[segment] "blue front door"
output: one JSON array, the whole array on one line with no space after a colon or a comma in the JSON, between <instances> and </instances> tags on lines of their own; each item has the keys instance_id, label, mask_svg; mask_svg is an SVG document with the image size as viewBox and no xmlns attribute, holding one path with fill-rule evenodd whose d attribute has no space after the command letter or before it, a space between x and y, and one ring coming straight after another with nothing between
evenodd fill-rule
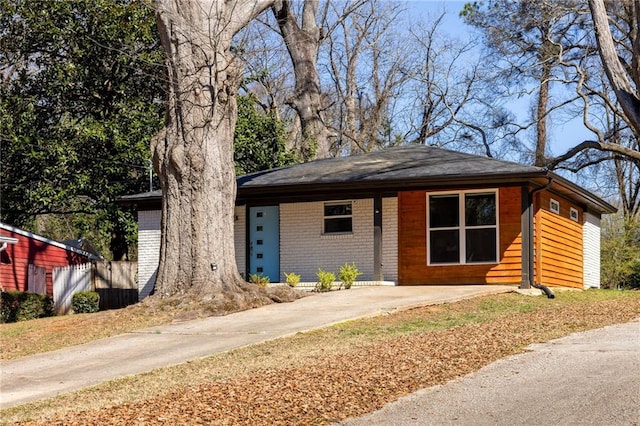
<instances>
[{"instance_id":1,"label":"blue front door","mask_svg":"<svg viewBox=\"0 0 640 426\"><path fill-rule=\"evenodd\" d=\"M279 266L280 262L279 255L279 206L262 206L260 207L250 207L249 212L249 274L260 274L269 277L270 282L279 282L280 274Z\"/></svg>"}]
</instances>

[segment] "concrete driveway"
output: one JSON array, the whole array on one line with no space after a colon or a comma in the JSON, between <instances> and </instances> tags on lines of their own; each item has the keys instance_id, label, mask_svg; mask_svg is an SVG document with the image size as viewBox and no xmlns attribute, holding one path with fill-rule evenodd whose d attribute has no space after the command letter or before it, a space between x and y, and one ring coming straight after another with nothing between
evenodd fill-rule
<instances>
[{"instance_id":1,"label":"concrete driveway","mask_svg":"<svg viewBox=\"0 0 640 426\"><path fill-rule=\"evenodd\" d=\"M77 346L0 363L0 408L6 408L77 390L120 377L145 372L161 367L177 364L265 341L330 325L339 322L420 306L449 302L484 295L514 291L516 287L506 286L477 285L463 286L365 287L313 295L291 303L275 304L222 317L213 317L147 329Z\"/></svg>"},{"instance_id":2,"label":"concrete driveway","mask_svg":"<svg viewBox=\"0 0 640 426\"><path fill-rule=\"evenodd\" d=\"M363 417L342 422L343 426L478 425L640 425L640 319L630 323L612 326L571 335L545 343L529 345L529 352L500 360L476 372L443 385L420 390Z\"/></svg>"}]
</instances>

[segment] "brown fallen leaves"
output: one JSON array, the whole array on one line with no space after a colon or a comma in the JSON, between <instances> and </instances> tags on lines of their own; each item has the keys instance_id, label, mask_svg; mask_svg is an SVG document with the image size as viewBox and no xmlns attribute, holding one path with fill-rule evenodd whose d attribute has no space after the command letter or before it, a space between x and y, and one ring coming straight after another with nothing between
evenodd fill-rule
<instances>
[{"instance_id":1,"label":"brown fallen leaves","mask_svg":"<svg viewBox=\"0 0 640 426\"><path fill-rule=\"evenodd\" d=\"M299 366L286 365L281 368L262 369L246 375L186 388L171 389L164 395L140 402L69 414L42 423L62 425L149 425L160 424L271 425L305 425L324 424L373 411L387 403L418 389L443 383L474 371L502 357L519 352L528 344L553 338L572 332L628 321L640 316L640 298L633 299L605 301L595 303L568 305L560 309L543 309L532 312L506 315L488 322L463 325L438 331L399 335L377 339L330 357L317 356L315 360ZM419 309L400 315L421 315ZM383 325L385 318L374 320Z\"/></svg>"}]
</instances>

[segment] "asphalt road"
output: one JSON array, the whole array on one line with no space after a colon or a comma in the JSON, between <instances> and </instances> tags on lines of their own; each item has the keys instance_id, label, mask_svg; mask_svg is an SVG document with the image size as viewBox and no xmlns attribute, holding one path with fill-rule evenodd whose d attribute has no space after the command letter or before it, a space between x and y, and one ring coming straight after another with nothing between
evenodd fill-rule
<instances>
[{"instance_id":1,"label":"asphalt road","mask_svg":"<svg viewBox=\"0 0 640 426\"><path fill-rule=\"evenodd\" d=\"M456 425L640 425L640 318L633 322L575 334L542 344L530 345L526 353L502 359L476 372L443 385L420 390L363 417L342 422L344 426Z\"/></svg>"}]
</instances>

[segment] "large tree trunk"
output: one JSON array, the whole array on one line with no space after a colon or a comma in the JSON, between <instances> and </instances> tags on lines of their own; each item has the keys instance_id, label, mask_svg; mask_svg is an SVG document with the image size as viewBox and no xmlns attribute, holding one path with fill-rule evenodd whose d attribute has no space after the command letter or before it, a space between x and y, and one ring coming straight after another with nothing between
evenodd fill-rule
<instances>
[{"instance_id":1,"label":"large tree trunk","mask_svg":"<svg viewBox=\"0 0 640 426\"><path fill-rule=\"evenodd\" d=\"M162 234L160 260L155 291L163 296L188 293L209 298L246 299L242 290L250 288L239 275L235 259L234 242L234 211L236 188L233 158L233 137L236 121L236 90L240 75L234 63L230 49L232 36L261 11L269 6L269 2L243 1L232 2L228 1L157 0L155 4L160 35L166 55L169 98L167 109L166 126L154 139L152 147L155 168L158 173L163 194L162 213Z\"/></svg>"},{"instance_id":2,"label":"large tree trunk","mask_svg":"<svg viewBox=\"0 0 640 426\"><path fill-rule=\"evenodd\" d=\"M295 81L295 92L289 103L296 111L301 122L302 138L299 153L305 161L329 156L330 150L327 128L321 116L323 104L319 77L317 69L317 56L321 40L321 30L316 21L318 6L318 0L305 0L302 15L302 25L299 26L287 0L277 0L272 8L292 61L294 69Z\"/></svg>"},{"instance_id":3,"label":"large tree trunk","mask_svg":"<svg viewBox=\"0 0 640 426\"><path fill-rule=\"evenodd\" d=\"M605 71L626 118L625 120L637 136L640 136L640 63L639 59L640 39L640 0L632 0L635 21L630 24L636 26L635 38L632 42L634 49L634 55L632 59L632 68L628 74L618 56L609 24L608 16L605 7L604 0L588 0L595 29L599 53ZM631 80L637 79L633 88Z\"/></svg>"},{"instance_id":4,"label":"large tree trunk","mask_svg":"<svg viewBox=\"0 0 640 426\"><path fill-rule=\"evenodd\" d=\"M547 111L549 100L549 89L551 73L551 66L547 60L542 63L542 72L536 109L536 139L535 160L534 165L541 167L545 166L547 162L546 154L547 138Z\"/></svg>"}]
</instances>

